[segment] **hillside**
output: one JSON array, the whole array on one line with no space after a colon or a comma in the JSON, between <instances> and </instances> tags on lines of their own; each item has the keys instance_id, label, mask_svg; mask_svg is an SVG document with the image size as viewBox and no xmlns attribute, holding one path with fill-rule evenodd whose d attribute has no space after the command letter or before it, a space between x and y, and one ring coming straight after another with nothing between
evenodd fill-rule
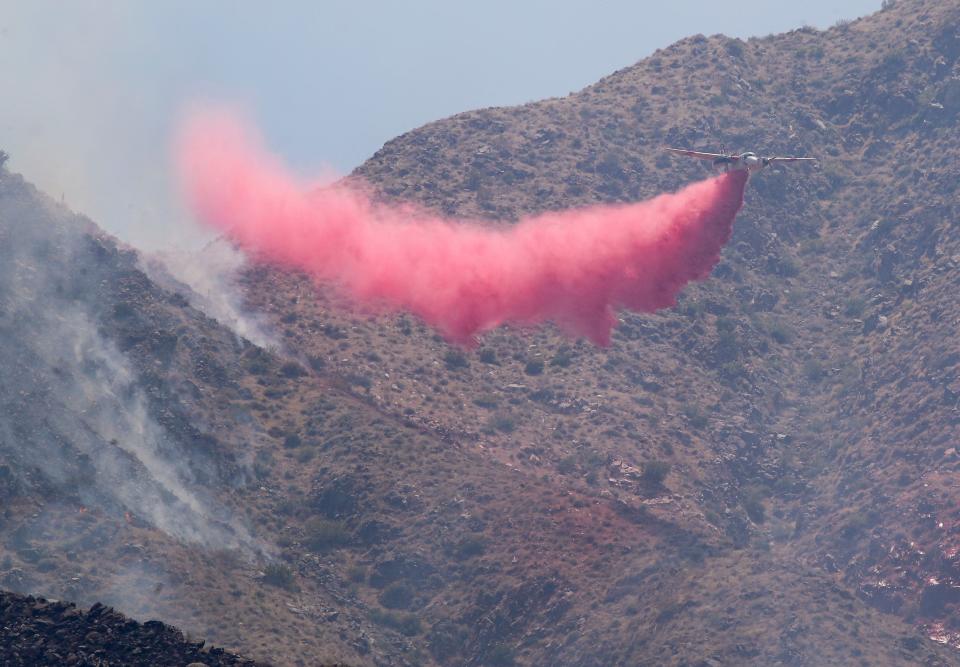
<instances>
[{"instance_id":1,"label":"hillside","mask_svg":"<svg viewBox=\"0 0 960 667\"><path fill-rule=\"evenodd\" d=\"M770 168L753 179L732 240L711 280L687 289L678 307L653 315L623 314L612 345L603 350L547 330L493 332L475 352L451 347L411 317L357 318L302 276L254 266L242 276L247 306L272 322L279 345L257 348L191 306L195 295L160 285L141 270L137 256L5 171L0 176L0 316L3 327L0 440L0 586L90 603L101 599L128 614L156 617L255 659L286 665L338 659L353 665L827 665L960 664L957 453L958 345L956 189L960 151L960 2L899 1L884 12L822 32L809 29L748 41L699 36L686 39L573 95L514 108L475 110L419 128L388 143L351 177L386 199L416 202L443 213L508 223L529 212L648 197L707 175L705 167L663 155L663 145L819 155L817 168Z\"/></svg>"},{"instance_id":2,"label":"hillside","mask_svg":"<svg viewBox=\"0 0 960 667\"><path fill-rule=\"evenodd\" d=\"M179 631L154 621L142 625L98 604L87 610L76 609L76 605L0 592L0 644L5 665L12 667L37 667L41 665L114 664L149 667L194 665L200 664L212 667L257 666L254 662L226 653L221 649L198 642L187 642Z\"/></svg>"}]
</instances>

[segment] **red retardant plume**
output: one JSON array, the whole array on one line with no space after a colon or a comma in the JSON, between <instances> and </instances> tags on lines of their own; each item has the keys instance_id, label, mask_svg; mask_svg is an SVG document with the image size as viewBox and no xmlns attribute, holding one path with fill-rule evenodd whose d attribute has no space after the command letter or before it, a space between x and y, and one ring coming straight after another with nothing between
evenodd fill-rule
<instances>
[{"instance_id":1,"label":"red retardant plume","mask_svg":"<svg viewBox=\"0 0 960 667\"><path fill-rule=\"evenodd\" d=\"M265 151L244 125L225 113L204 113L193 116L184 126L178 146L178 162L189 203L200 220L225 233L255 259L305 271L320 283L332 284L365 309L412 312L452 340L470 346L478 334L508 322L524 326L553 321L571 335L582 335L599 345L608 345L618 309L649 312L674 305L678 293L689 281L705 279L718 261L721 249L731 236L733 220L742 206L747 173L735 170L644 202L546 213L525 218L510 228L492 229L474 221L449 221L417 209L373 203L367 195L341 184L318 187L295 178Z\"/></svg>"}]
</instances>

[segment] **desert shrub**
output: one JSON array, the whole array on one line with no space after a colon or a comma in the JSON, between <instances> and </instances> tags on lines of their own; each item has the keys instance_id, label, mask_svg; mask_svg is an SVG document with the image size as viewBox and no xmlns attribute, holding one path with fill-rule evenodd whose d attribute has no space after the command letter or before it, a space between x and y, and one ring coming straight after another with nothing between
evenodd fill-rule
<instances>
[{"instance_id":1,"label":"desert shrub","mask_svg":"<svg viewBox=\"0 0 960 667\"><path fill-rule=\"evenodd\" d=\"M757 524L762 524L765 520L765 507L763 503L764 494L758 490L752 490L747 492L742 502L744 509L751 521Z\"/></svg>"},{"instance_id":2,"label":"desert shrub","mask_svg":"<svg viewBox=\"0 0 960 667\"><path fill-rule=\"evenodd\" d=\"M294 590L295 586L294 581L294 576L291 568L281 563L272 563L265 566L262 581L267 584L288 590Z\"/></svg>"},{"instance_id":3,"label":"desert shrub","mask_svg":"<svg viewBox=\"0 0 960 667\"><path fill-rule=\"evenodd\" d=\"M299 447L302 443L300 436L296 434L288 434L284 439L283 446L288 449L293 449Z\"/></svg>"},{"instance_id":4,"label":"desert shrub","mask_svg":"<svg viewBox=\"0 0 960 667\"><path fill-rule=\"evenodd\" d=\"M569 367L572 361L572 356L569 348L564 346L560 348L550 362L550 366L564 368Z\"/></svg>"},{"instance_id":5,"label":"desert shrub","mask_svg":"<svg viewBox=\"0 0 960 667\"><path fill-rule=\"evenodd\" d=\"M683 406L682 411L687 418L691 426L697 429L701 429L707 426L708 422L708 418L698 406L689 402Z\"/></svg>"},{"instance_id":6,"label":"desert shrub","mask_svg":"<svg viewBox=\"0 0 960 667\"><path fill-rule=\"evenodd\" d=\"M803 363L802 371L803 376L809 383L817 383L821 381L825 373L824 369L820 362L815 359L809 359Z\"/></svg>"},{"instance_id":7,"label":"desert shrub","mask_svg":"<svg viewBox=\"0 0 960 667\"><path fill-rule=\"evenodd\" d=\"M371 378L363 374L357 373L350 373L345 376L345 379L350 386L358 386L368 391L372 386L372 382Z\"/></svg>"},{"instance_id":8,"label":"desert shrub","mask_svg":"<svg viewBox=\"0 0 960 667\"><path fill-rule=\"evenodd\" d=\"M480 351L478 355L478 359L483 363L487 364L498 365L496 353L493 349L489 348L485 348Z\"/></svg>"},{"instance_id":9,"label":"desert shrub","mask_svg":"<svg viewBox=\"0 0 960 667\"><path fill-rule=\"evenodd\" d=\"M591 449L581 456L580 462L585 468L592 469L596 469L608 464L612 457L609 456L595 449Z\"/></svg>"},{"instance_id":10,"label":"desert shrub","mask_svg":"<svg viewBox=\"0 0 960 667\"><path fill-rule=\"evenodd\" d=\"M679 312L686 317L693 319L698 319L702 317L706 311L706 304L702 301L691 299L685 299L678 308L678 312Z\"/></svg>"},{"instance_id":11,"label":"desert shrub","mask_svg":"<svg viewBox=\"0 0 960 667\"><path fill-rule=\"evenodd\" d=\"M329 338L336 340L346 339L347 335L341 327L333 324L324 324L321 328L322 333Z\"/></svg>"},{"instance_id":12,"label":"desert shrub","mask_svg":"<svg viewBox=\"0 0 960 667\"><path fill-rule=\"evenodd\" d=\"M493 432L498 431L504 433L512 433L516 428L516 423L514 419L510 414L503 412L498 412L490 417L487 423L487 432Z\"/></svg>"},{"instance_id":13,"label":"desert shrub","mask_svg":"<svg viewBox=\"0 0 960 667\"><path fill-rule=\"evenodd\" d=\"M773 257L768 260L767 267L768 271L776 275L786 278L794 277L799 274L799 268L795 260L787 256Z\"/></svg>"},{"instance_id":14,"label":"desert shrub","mask_svg":"<svg viewBox=\"0 0 960 667\"><path fill-rule=\"evenodd\" d=\"M864 534L868 532L880 522L881 516L877 510L871 510L865 511L861 509L849 515L840 525L840 534L845 540L852 541L858 539Z\"/></svg>"},{"instance_id":15,"label":"desert shrub","mask_svg":"<svg viewBox=\"0 0 960 667\"><path fill-rule=\"evenodd\" d=\"M479 407L487 409L495 409L498 405L499 402L497 397L493 394L483 394L473 399L473 403Z\"/></svg>"},{"instance_id":16,"label":"desert shrub","mask_svg":"<svg viewBox=\"0 0 960 667\"><path fill-rule=\"evenodd\" d=\"M505 645L498 645L491 648L487 653L486 659L485 663L495 667L510 667L515 664L514 651Z\"/></svg>"},{"instance_id":17,"label":"desert shrub","mask_svg":"<svg viewBox=\"0 0 960 667\"><path fill-rule=\"evenodd\" d=\"M848 298L844 303L843 312L845 316L853 318L859 318L863 313L866 307L866 301L863 297L857 296Z\"/></svg>"},{"instance_id":18,"label":"desert shrub","mask_svg":"<svg viewBox=\"0 0 960 667\"><path fill-rule=\"evenodd\" d=\"M661 485L670 472L672 467L670 463L658 460L654 460L646 463L643 468L642 479L646 482L653 485Z\"/></svg>"},{"instance_id":19,"label":"desert shrub","mask_svg":"<svg viewBox=\"0 0 960 667\"><path fill-rule=\"evenodd\" d=\"M449 659L458 654L466 645L470 634L464 626L450 622L441 621L435 624L431 629L427 638L430 651L440 664L449 664Z\"/></svg>"},{"instance_id":20,"label":"desert shrub","mask_svg":"<svg viewBox=\"0 0 960 667\"><path fill-rule=\"evenodd\" d=\"M270 477L274 463L274 459L272 453L268 450L262 450L257 452L254 459L254 472L258 479L263 480L267 479Z\"/></svg>"},{"instance_id":21,"label":"desert shrub","mask_svg":"<svg viewBox=\"0 0 960 667\"><path fill-rule=\"evenodd\" d=\"M719 332L717 346L717 354L720 359L727 361L736 359L739 353L739 343L736 335L734 331L724 330Z\"/></svg>"},{"instance_id":22,"label":"desert shrub","mask_svg":"<svg viewBox=\"0 0 960 667\"><path fill-rule=\"evenodd\" d=\"M907 61L903 54L896 51L893 51L884 56L882 60L881 67L884 69L894 71L899 71L905 68L907 64Z\"/></svg>"},{"instance_id":23,"label":"desert shrub","mask_svg":"<svg viewBox=\"0 0 960 667\"><path fill-rule=\"evenodd\" d=\"M722 316L717 318L715 324L716 328L719 333L735 331L737 325L736 320L730 317Z\"/></svg>"},{"instance_id":24,"label":"desert shrub","mask_svg":"<svg viewBox=\"0 0 960 667\"><path fill-rule=\"evenodd\" d=\"M731 39L726 42L724 46L727 53L733 57L738 58L743 55L743 43L737 39Z\"/></svg>"},{"instance_id":25,"label":"desert shrub","mask_svg":"<svg viewBox=\"0 0 960 667\"><path fill-rule=\"evenodd\" d=\"M395 581L382 590L378 598L379 601L382 606L390 609L408 609L414 600L414 589L408 584L402 581Z\"/></svg>"},{"instance_id":26,"label":"desert shrub","mask_svg":"<svg viewBox=\"0 0 960 667\"><path fill-rule=\"evenodd\" d=\"M482 555L486 549L486 543L484 539L480 537L468 537L457 544L455 550L455 555L458 559L463 560Z\"/></svg>"},{"instance_id":27,"label":"desert shrub","mask_svg":"<svg viewBox=\"0 0 960 667\"><path fill-rule=\"evenodd\" d=\"M307 521L305 528L305 544L311 551L322 551L344 545L350 541L351 536L349 531L342 522L324 519L320 517L314 517Z\"/></svg>"},{"instance_id":28,"label":"desert shrub","mask_svg":"<svg viewBox=\"0 0 960 667\"><path fill-rule=\"evenodd\" d=\"M560 460L557 465L557 469L560 474L567 475L571 474L576 471L577 466L576 457L571 455Z\"/></svg>"},{"instance_id":29,"label":"desert shrub","mask_svg":"<svg viewBox=\"0 0 960 667\"><path fill-rule=\"evenodd\" d=\"M283 364L280 369L280 373L285 377L290 378L297 378L306 375L306 371L299 363L292 361Z\"/></svg>"},{"instance_id":30,"label":"desert shrub","mask_svg":"<svg viewBox=\"0 0 960 667\"><path fill-rule=\"evenodd\" d=\"M469 363L463 352L459 350L449 350L444 356L444 361L447 368L451 370L454 370L468 367Z\"/></svg>"},{"instance_id":31,"label":"desert shrub","mask_svg":"<svg viewBox=\"0 0 960 667\"><path fill-rule=\"evenodd\" d=\"M268 356L259 349L256 353L245 355L245 359L244 364L248 373L259 376L264 375L270 370L270 361Z\"/></svg>"},{"instance_id":32,"label":"desert shrub","mask_svg":"<svg viewBox=\"0 0 960 667\"><path fill-rule=\"evenodd\" d=\"M523 371L528 375L534 376L539 375L543 372L544 368L544 362L539 359L535 359L527 362Z\"/></svg>"},{"instance_id":33,"label":"desert shrub","mask_svg":"<svg viewBox=\"0 0 960 667\"><path fill-rule=\"evenodd\" d=\"M794 332L786 325L779 322L774 322L769 329L769 334L774 341L780 344L788 344L794 339Z\"/></svg>"},{"instance_id":34,"label":"desert shrub","mask_svg":"<svg viewBox=\"0 0 960 667\"><path fill-rule=\"evenodd\" d=\"M361 583L365 581L367 577L367 567L360 565L353 565L348 569L347 574L349 580L354 583Z\"/></svg>"},{"instance_id":35,"label":"desert shrub","mask_svg":"<svg viewBox=\"0 0 960 667\"><path fill-rule=\"evenodd\" d=\"M415 614L408 614L394 613L377 609L370 612L370 619L375 623L396 630L405 636L412 637L422 633L422 625L420 620Z\"/></svg>"},{"instance_id":36,"label":"desert shrub","mask_svg":"<svg viewBox=\"0 0 960 667\"><path fill-rule=\"evenodd\" d=\"M732 383L739 379L747 376L747 369L740 361L731 361L721 365L719 369L719 375L725 382Z\"/></svg>"}]
</instances>

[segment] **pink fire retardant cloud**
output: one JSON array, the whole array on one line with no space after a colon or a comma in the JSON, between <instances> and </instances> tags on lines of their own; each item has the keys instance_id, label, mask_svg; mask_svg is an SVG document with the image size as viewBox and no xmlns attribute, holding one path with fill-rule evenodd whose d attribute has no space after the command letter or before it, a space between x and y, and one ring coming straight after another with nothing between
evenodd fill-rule
<instances>
[{"instance_id":1,"label":"pink fire retardant cloud","mask_svg":"<svg viewBox=\"0 0 960 667\"><path fill-rule=\"evenodd\" d=\"M416 314L450 340L470 346L479 334L509 322L527 327L551 320L573 336L585 336L598 345L608 345L618 309L649 312L674 305L678 293L689 281L705 279L719 259L721 249L731 236L734 218L742 206L747 172L733 171L639 203L597 206L530 216L507 228L490 228L473 221L449 221L423 211L373 202L364 194L341 184L317 186L294 177L263 148L256 135L229 113L205 112L193 114L182 127L177 147L177 161L187 199L199 220L225 233L257 260L305 271L319 283L332 284L366 310L407 311Z\"/></svg>"}]
</instances>

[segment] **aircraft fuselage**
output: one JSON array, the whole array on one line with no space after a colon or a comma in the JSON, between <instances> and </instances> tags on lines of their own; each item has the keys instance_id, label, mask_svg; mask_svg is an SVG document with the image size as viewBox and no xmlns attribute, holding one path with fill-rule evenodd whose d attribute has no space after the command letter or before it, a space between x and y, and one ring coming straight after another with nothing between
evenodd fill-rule
<instances>
[{"instance_id":1,"label":"aircraft fuselage","mask_svg":"<svg viewBox=\"0 0 960 667\"><path fill-rule=\"evenodd\" d=\"M751 152L747 152L738 156L724 157L718 158L714 161L714 165L723 166L728 170L746 170L750 172L754 172L762 170L766 165L763 159Z\"/></svg>"}]
</instances>

